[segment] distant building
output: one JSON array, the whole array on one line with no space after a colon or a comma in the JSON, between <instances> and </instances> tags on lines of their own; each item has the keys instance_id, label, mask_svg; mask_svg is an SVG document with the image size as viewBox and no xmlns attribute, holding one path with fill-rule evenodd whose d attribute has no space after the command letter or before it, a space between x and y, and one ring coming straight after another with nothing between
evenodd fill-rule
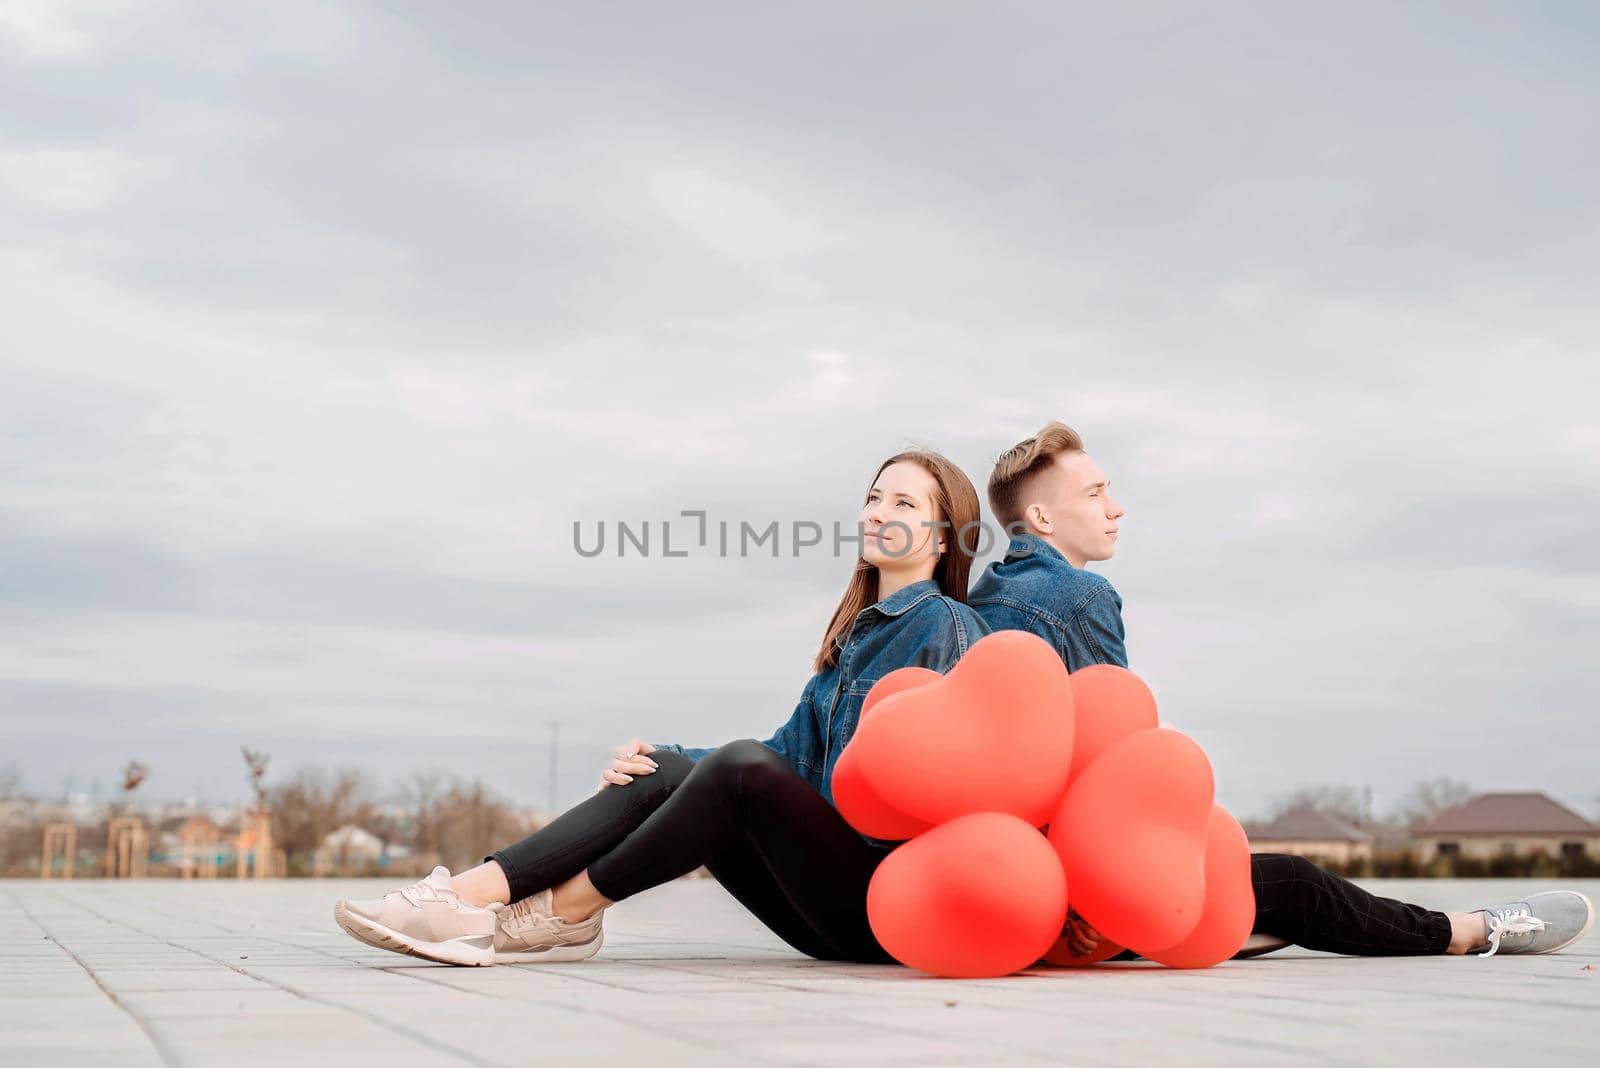
<instances>
[{"instance_id":1,"label":"distant building","mask_svg":"<svg viewBox=\"0 0 1600 1068\"><path fill-rule=\"evenodd\" d=\"M322 841L321 848L337 865L347 865L361 863L380 863L410 857L410 849L387 841L357 825L349 824L329 833Z\"/></svg>"},{"instance_id":2,"label":"distant building","mask_svg":"<svg viewBox=\"0 0 1600 1068\"><path fill-rule=\"evenodd\" d=\"M193 815L183 820L174 831L178 839L185 842L204 843L217 843L224 837L221 829L211 820L203 815Z\"/></svg>"},{"instance_id":3,"label":"distant building","mask_svg":"<svg viewBox=\"0 0 1600 1068\"><path fill-rule=\"evenodd\" d=\"M1374 843L1371 835L1308 803L1294 807L1269 823L1248 825L1246 829L1252 852L1295 854L1345 866L1357 860L1371 861Z\"/></svg>"},{"instance_id":4,"label":"distant building","mask_svg":"<svg viewBox=\"0 0 1600 1068\"><path fill-rule=\"evenodd\" d=\"M1543 855L1553 859L1587 857L1600 859L1600 826L1539 792L1483 794L1458 807L1446 811L1414 830L1420 861L1425 864L1439 856L1489 860L1499 857L1534 857Z\"/></svg>"}]
</instances>

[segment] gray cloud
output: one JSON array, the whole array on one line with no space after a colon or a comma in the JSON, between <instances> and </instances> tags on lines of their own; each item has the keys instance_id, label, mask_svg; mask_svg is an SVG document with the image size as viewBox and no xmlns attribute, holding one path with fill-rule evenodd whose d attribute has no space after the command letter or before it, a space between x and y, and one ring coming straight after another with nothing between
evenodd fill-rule
<instances>
[{"instance_id":1,"label":"gray cloud","mask_svg":"<svg viewBox=\"0 0 1600 1068\"><path fill-rule=\"evenodd\" d=\"M582 581L585 560L575 553L568 583L499 581L370 566L317 556L262 552L198 559L131 537L103 534L25 533L15 516L0 516L0 600L58 610L93 609L190 615L262 623L390 628L515 635L566 634L600 637L621 630L725 613L748 602L755 577L746 575L746 590L711 584L673 591L670 609L662 604L662 588L633 585L597 588ZM614 553L617 536L613 524L606 547ZM658 532L653 549L662 550Z\"/></svg>"},{"instance_id":2,"label":"gray cloud","mask_svg":"<svg viewBox=\"0 0 1600 1068\"><path fill-rule=\"evenodd\" d=\"M531 801L546 719L567 719L571 763L629 733L704 742L766 731L788 713L849 565L833 557L580 561L569 548L572 521L660 520L692 507L735 521L849 520L875 464L910 440L946 450L981 485L994 455L1050 417L1078 424L1129 509L1119 558L1100 566L1124 593L1134 665L1214 756L1224 800L1248 816L1276 791L1307 781L1371 783L1381 804L1426 772L1586 800L1599 751L1587 661L1599 635L1600 419L1596 419L1600 202L1594 189L1595 14L1585 7L1347 5L1332 13L1264 6L835 5L789 10L729 4L548 9L487 3L437 12L370 5L167 3L0 18L0 95L28 103L0 113L0 316L0 723L39 788L100 776L135 748L162 769L232 765L238 741L266 737L281 760L452 764ZM1510 717L1553 746L1510 760L1496 733Z\"/></svg>"}]
</instances>

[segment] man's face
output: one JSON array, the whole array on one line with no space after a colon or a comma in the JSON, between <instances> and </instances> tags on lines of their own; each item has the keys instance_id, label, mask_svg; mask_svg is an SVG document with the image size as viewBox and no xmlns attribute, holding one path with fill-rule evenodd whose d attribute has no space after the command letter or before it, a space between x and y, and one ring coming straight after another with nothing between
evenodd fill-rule
<instances>
[{"instance_id":1,"label":"man's face","mask_svg":"<svg viewBox=\"0 0 1600 1068\"><path fill-rule=\"evenodd\" d=\"M1090 561L1111 559L1116 549L1118 522L1126 510L1110 495L1108 477L1086 453L1074 452L1057 456L1053 469L1042 482L1040 495L1046 538L1077 568ZM1034 523L1040 523L1040 517L1033 517Z\"/></svg>"}]
</instances>

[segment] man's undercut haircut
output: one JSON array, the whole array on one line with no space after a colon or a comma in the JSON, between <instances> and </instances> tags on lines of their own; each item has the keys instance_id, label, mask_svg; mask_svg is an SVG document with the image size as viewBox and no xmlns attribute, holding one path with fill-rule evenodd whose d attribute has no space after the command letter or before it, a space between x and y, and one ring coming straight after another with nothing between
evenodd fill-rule
<instances>
[{"instance_id":1,"label":"man's undercut haircut","mask_svg":"<svg viewBox=\"0 0 1600 1068\"><path fill-rule=\"evenodd\" d=\"M987 488L987 495L991 510L1000 524L1008 530L1026 528L1023 511L1032 502L1031 495L1037 487L1038 479L1059 455L1083 451L1083 443L1076 431L1058 421L1052 421L1036 433L1009 449L996 460Z\"/></svg>"}]
</instances>

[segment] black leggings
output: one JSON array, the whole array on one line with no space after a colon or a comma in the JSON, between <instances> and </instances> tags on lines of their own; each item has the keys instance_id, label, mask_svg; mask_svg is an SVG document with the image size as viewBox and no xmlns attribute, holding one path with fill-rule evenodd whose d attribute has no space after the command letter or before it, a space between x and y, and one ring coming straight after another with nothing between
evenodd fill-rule
<instances>
[{"instance_id":1,"label":"black leggings","mask_svg":"<svg viewBox=\"0 0 1600 1068\"><path fill-rule=\"evenodd\" d=\"M1254 933L1270 934L1310 949L1360 956L1386 956L1444 954L1452 937L1449 916L1414 905L1374 895L1296 855L1255 854L1251 857L1256 906Z\"/></svg>"},{"instance_id":2,"label":"black leggings","mask_svg":"<svg viewBox=\"0 0 1600 1068\"><path fill-rule=\"evenodd\" d=\"M793 948L818 959L889 963L890 959L871 932L864 905L869 881L888 850L869 843L853 830L831 804L777 755L757 741L730 742L695 763L671 751L654 751L658 771L600 791L534 834L489 856L504 869L513 902L558 884L586 869L597 891L616 902L704 866L744 906Z\"/></svg>"}]
</instances>

